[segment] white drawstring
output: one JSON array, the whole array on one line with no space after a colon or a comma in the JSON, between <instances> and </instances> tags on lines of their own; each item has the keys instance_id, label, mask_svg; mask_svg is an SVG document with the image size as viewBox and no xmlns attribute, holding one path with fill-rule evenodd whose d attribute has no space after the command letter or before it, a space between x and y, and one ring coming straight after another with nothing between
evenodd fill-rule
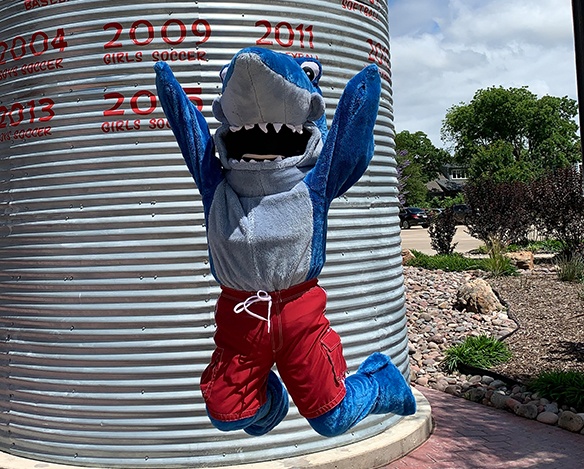
<instances>
[{"instance_id":1,"label":"white drawstring","mask_svg":"<svg viewBox=\"0 0 584 469\"><path fill-rule=\"evenodd\" d=\"M266 292L260 289L256 294L251 296L244 301L237 304L234 308L234 313L238 314L244 312L258 319L268 322L268 334L270 331L271 307L272 307L272 297ZM268 302L268 308L267 319L261 316L254 313L248 309L248 306L258 302Z\"/></svg>"}]
</instances>

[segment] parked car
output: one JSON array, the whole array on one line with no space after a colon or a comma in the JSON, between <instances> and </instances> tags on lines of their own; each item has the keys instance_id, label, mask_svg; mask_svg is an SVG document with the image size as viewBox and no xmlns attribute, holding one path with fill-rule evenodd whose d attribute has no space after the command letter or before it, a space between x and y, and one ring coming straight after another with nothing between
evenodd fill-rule
<instances>
[{"instance_id":1,"label":"parked car","mask_svg":"<svg viewBox=\"0 0 584 469\"><path fill-rule=\"evenodd\" d=\"M429 219L427 213L423 209L416 207L406 207L401 209L399 215L400 219L400 225L402 229L408 229L412 226L421 226L425 228L429 227Z\"/></svg>"},{"instance_id":2,"label":"parked car","mask_svg":"<svg viewBox=\"0 0 584 469\"><path fill-rule=\"evenodd\" d=\"M472 215L472 210L470 206L466 204L456 204L452 206L455 221L458 224L466 224L468 216Z\"/></svg>"},{"instance_id":3,"label":"parked car","mask_svg":"<svg viewBox=\"0 0 584 469\"><path fill-rule=\"evenodd\" d=\"M428 216L431 217L437 216L441 214L444 210L443 208L431 208L425 210Z\"/></svg>"}]
</instances>

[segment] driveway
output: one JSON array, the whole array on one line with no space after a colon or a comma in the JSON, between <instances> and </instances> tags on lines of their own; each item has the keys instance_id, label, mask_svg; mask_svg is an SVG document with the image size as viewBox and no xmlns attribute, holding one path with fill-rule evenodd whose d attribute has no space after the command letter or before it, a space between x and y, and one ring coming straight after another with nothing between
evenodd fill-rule
<instances>
[{"instance_id":1,"label":"driveway","mask_svg":"<svg viewBox=\"0 0 584 469\"><path fill-rule=\"evenodd\" d=\"M414 249L429 255L437 254L431 247L429 234L427 229L417 226L409 229L401 230L402 249ZM457 252L465 253L471 250L476 249L484 243L470 236L466 231L466 226L458 226L453 242L457 243L455 250Z\"/></svg>"}]
</instances>

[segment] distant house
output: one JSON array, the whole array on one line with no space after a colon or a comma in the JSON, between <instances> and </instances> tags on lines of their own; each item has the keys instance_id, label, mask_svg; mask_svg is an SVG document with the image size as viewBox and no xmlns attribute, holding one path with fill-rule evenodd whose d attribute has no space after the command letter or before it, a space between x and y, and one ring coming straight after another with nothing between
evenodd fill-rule
<instances>
[{"instance_id":1,"label":"distant house","mask_svg":"<svg viewBox=\"0 0 584 469\"><path fill-rule=\"evenodd\" d=\"M454 197L460 192L461 192L468 177L466 168L465 166L448 164L450 165L443 165L437 178L427 183L426 186L430 196Z\"/></svg>"},{"instance_id":2,"label":"distant house","mask_svg":"<svg viewBox=\"0 0 584 469\"><path fill-rule=\"evenodd\" d=\"M468 178L468 175L466 167L461 165L451 165L443 165L437 178L427 183L426 187L431 197L452 197L461 192ZM582 162L578 162L573 164L578 172L582 172L584 166Z\"/></svg>"}]
</instances>

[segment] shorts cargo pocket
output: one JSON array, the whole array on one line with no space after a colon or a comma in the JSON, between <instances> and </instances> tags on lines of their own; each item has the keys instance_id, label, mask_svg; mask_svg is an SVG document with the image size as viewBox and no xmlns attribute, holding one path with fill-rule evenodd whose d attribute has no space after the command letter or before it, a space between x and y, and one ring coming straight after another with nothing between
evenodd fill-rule
<instances>
[{"instance_id":1,"label":"shorts cargo pocket","mask_svg":"<svg viewBox=\"0 0 584 469\"><path fill-rule=\"evenodd\" d=\"M331 364L336 383L341 384L344 380L347 370L347 366L344 357L340 337L334 330L329 328L327 332L322 336L321 341L323 351Z\"/></svg>"},{"instance_id":2,"label":"shorts cargo pocket","mask_svg":"<svg viewBox=\"0 0 584 469\"><path fill-rule=\"evenodd\" d=\"M212 394L213 386L217 377L219 368L223 354L224 349L217 347L213 353L210 363L204 371L201 377L200 385L203 396L206 402L210 399Z\"/></svg>"}]
</instances>

